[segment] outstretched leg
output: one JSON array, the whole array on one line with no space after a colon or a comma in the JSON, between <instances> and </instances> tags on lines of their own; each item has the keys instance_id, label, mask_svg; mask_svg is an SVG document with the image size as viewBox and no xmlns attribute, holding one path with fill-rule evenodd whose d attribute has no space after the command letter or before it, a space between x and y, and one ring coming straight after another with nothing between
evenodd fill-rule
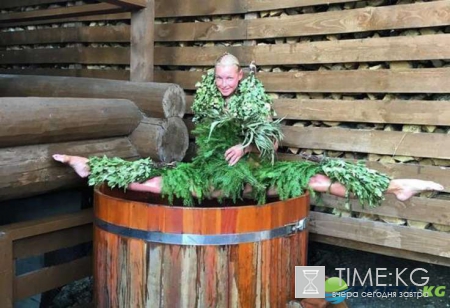
<instances>
[{"instance_id":1,"label":"outstretched leg","mask_svg":"<svg viewBox=\"0 0 450 308\"><path fill-rule=\"evenodd\" d=\"M445 188L437 183L431 181L427 181L412 179L393 179L390 183L386 193L395 195L398 200L404 201L410 198L414 195L423 191L427 191L432 190L437 191L441 191ZM319 174L312 177L309 182L309 186L315 191L320 192L329 192L333 195L344 197L346 193L346 187L339 183L332 183L330 179L324 175ZM83 178L89 176L90 172L88 164L88 159L84 157L55 154L53 158L57 161L68 164L72 167L79 176ZM161 193L162 183L162 177L155 177L142 183L131 183L128 187L129 190L142 191L156 193ZM272 188L268 190L268 195L272 196L276 195L276 189ZM244 190L244 194L248 194L251 192L251 188L248 184ZM221 191L215 191L211 193L214 198L220 196Z\"/></svg>"},{"instance_id":2,"label":"outstretched leg","mask_svg":"<svg viewBox=\"0 0 450 308\"><path fill-rule=\"evenodd\" d=\"M84 157L56 154L52 156L55 160L66 164L69 164L80 177L84 178L89 176L90 172L89 166L88 165L89 159Z\"/></svg>"},{"instance_id":3,"label":"outstretched leg","mask_svg":"<svg viewBox=\"0 0 450 308\"><path fill-rule=\"evenodd\" d=\"M56 154L52 157L57 161L70 165L79 176L83 178L88 177L90 173L89 164L88 166L89 159L84 157ZM150 179L142 183L137 182L129 184L128 189L136 191L148 192L155 193L161 193L162 183L162 178L159 176Z\"/></svg>"},{"instance_id":4,"label":"outstretched leg","mask_svg":"<svg viewBox=\"0 0 450 308\"><path fill-rule=\"evenodd\" d=\"M428 191L432 190L437 191L441 191L445 188L443 186L437 183L431 181L427 181L412 179L393 179L390 183L388 188L386 192L388 194L394 194L398 200L403 201L407 200L416 194L424 191ZM314 176L310 180L309 185L314 191L321 192L329 192L333 195L344 197L346 192L346 187L339 183L332 183L330 179L324 175L319 174Z\"/></svg>"},{"instance_id":5,"label":"outstretched leg","mask_svg":"<svg viewBox=\"0 0 450 308\"><path fill-rule=\"evenodd\" d=\"M386 193L394 194L398 200L403 201L407 200L414 195L424 191L440 191L445 190L443 186L435 182L431 181L427 181L412 179L392 179Z\"/></svg>"}]
</instances>

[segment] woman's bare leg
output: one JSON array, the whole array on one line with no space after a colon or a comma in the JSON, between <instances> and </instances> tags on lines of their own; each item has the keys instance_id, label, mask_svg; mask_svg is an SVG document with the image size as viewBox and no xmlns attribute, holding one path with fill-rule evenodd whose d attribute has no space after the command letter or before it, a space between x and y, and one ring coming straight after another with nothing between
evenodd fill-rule
<instances>
[{"instance_id":1,"label":"woman's bare leg","mask_svg":"<svg viewBox=\"0 0 450 308\"><path fill-rule=\"evenodd\" d=\"M398 200L404 201L410 198L414 195L423 191L427 191L432 190L437 191L441 191L445 188L437 183L431 181L427 181L412 179L393 179L390 183L386 193L395 195ZM312 177L309 182L309 186L315 191L320 192L329 192L333 195L344 197L346 193L346 187L339 183L332 183L330 179L324 175L319 174ZM83 178L89 176L90 172L88 164L88 159L84 157L55 154L53 157L57 161L68 164L72 167L79 176ZM128 188L131 190L151 192L154 193L161 193L162 181L162 177L156 177L141 183L131 183ZM250 194L251 190L250 184L245 186L244 195ZM269 196L276 196L276 189L272 188L268 192ZM215 191L211 193L213 197L219 197L221 193L220 191Z\"/></svg>"},{"instance_id":2,"label":"woman's bare leg","mask_svg":"<svg viewBox=\"0 0 450 308\"><path fill-rule=\"evenodd\" d=\"M443 186L435 182L431 181L425 181L413 179L392 179L386 193L394 194L398 200L403 201L407 200L416 194L425 191L440 191L445 190Z\"/></svg>"},{"instance_id":3,"label":"woman's bare leg","mask_svg":"<svg viewBox=\"0 0 450 308\"><path fill-rule=\"evenodd\" d=\"M89 159L84 157L56 154L52 156L54 160L67 164L69 164L80 177L84 178L89 176L90 172L90 170L88 164Z\"/></svg>"},{"instance_id":4,"label":"woman's bare leg","mask_svg":"<svg viewBox=\"0 0 450 308\"><path fill-rule=\"evenodd\" d=\"M398 200L403 201L407 200L417 193L430 190L440 191L444 189L441 185L431 181L426 181L411 179L395 179L391 181L386 193L395 195ZM331 183L330 179L324 175L317 175L312 177L309 183L310 187L315 191L320 192L330 192L330 194L341 197L345 197L346 187L339 183ZM142 183L133 183L128 186L129 190L143 191L155 193L161 193L162 181L162 177L155 177ZM247 184L245 187L243 192L244 196L249 196L252 190L251 186ZM277 196L276 188L272 187L267 191L267 196ZM220 190L211 191L211 197L216 198L220 197L222 193Z\"/></svg>"},{"instance_id":5,"label":"woman's bare leg","mask_svg":"<svg viewBox=\"0 0 450 308\"><path fill-rule=\"evenodd\" d=\"M156 177L152 178L142 183L137 183L137 182L129 184L130 185L126 188L134 191L149 192L157 194L160 194L162 190L162 179L161 175Z\"/></svg>"},{"instance_id":6,"label":"woman's bare leg","mask_svg":"<svg viewBox=\"0 0 450 308\"><path fill-rule=\"evenodd\" d=\"M445 188L443 186L437 183L431 181L427 181L412 179L392 179L387 189L386 194L394 194L398 200L403 201L407 200L416 194L425 191L441 191ZM309 186L315 191L320 192L330 192L330 194L342 197L344 197L346 192L346 187L339 183L332 183L330 179L327 176L318 174L310 178Z\"/></svg>"},{"instance_id":7,"label":"woman's bare leg","mask_svg":"<svg viewBox=\"0 0 450 308\"><path fill-rule=\"evenodd\" d=\"M83 178L88 177L90 173L90 170L88 164L89 159L84 157L76 156L64 155L56 154L52 157L57 161L70 165L79 176ZM136 191L148 192L157 193L161 193L162 183L162 178L159 176L150 179L142 183L137 182L129 184L128 189Z\"/></svg>"}]
</instances>

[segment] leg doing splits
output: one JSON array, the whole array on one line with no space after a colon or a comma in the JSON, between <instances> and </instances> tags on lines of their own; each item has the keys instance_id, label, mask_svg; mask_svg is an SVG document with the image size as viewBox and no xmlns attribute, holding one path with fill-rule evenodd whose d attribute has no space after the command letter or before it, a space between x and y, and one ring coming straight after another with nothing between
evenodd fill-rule
<instances>
[{"instance_id":1,"label":"leg doing splits","mask_svg":"<svg viewBox=\"0 0 450 308\"><path fill-rule=\"evenodd\" d=\"M85 178L89 176L90 172L88 164L89 160L88 158L77 156L73 156L56 154L52 157L57 161L70 165L74 170L80 177ZM161 193L162 182L162 178L159 176L150 179L142 183L131 183L127 188L131 190L155 193Z\"/></svg>"},{"instance_id":2,"label":"leg doing splits","mask_svg":"<svg viewBox=\"0 0 450 308\"><path fill-rule=\"evenodd\" d=\"M414 195L423 191L428 191L432 190L437 191L441 191L445 188L437 183L431 181L427 181L412 179L392 179L386 192L386 193L395 195L398 200L404 201L410 198ZM329 192L333 195L344 197L346 193L346 187L339 183L332 183L330 179L324 175L319 174L312 177L309 182L309 186L315 191L320 192ZM89 176L90 172L88 164L88 159L83 157L54 154L53 158L57 161L70 165L80 177L84 178ZM131 190L155 193L161 193L162 183L162 178L159 176L150 179L142 183L131 183L127 188ZM276 189L269 189L268 195L272 196L276 195ZM251 189L248 185L244 191L244 194L249 193ZM212 196L216 197L220 195L220 192L213 192Z\"/></svg>"}]
</instances>

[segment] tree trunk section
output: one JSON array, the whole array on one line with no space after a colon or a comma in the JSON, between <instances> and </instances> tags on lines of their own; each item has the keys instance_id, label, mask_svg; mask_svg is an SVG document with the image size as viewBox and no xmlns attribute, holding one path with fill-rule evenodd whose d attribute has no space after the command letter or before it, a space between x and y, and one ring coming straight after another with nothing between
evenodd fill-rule
<instances>
[{"instance_id":1,"label":"tree trunk section","mask_svg":"<svg viewBox=\"0 0 450 308\"><path fill-rule=\"evenodd\" d=\"M53 160L51 154L61 153L88 157L92 156L105 155L109 157L121 157L127 159L131 159L138 158L138 154L127 137L121 137L117 138L99 139L83 141L14 147L0 149L0 201L11 199L22 198L44 193L59 189L83 185L86 185L86 180L79 178L73 170L68 166Z\"/></svg>"},{"instance_id":2,"label":"tree trunk section","mask_svg":"<svg viewBox=\"0 0 450 308\"><path fill-rule=\"evenodd\" d=\"M94 99L72 98L43 98L28 97L24 98L0 98L0 120L2 128L0 132L0 147L5 147L70 141L122 136L127 136L139 125L142 115L136 105L129 100L117 99Z\"/></svg>"},{"instance_id":3,"label":"tree trunk section","mask_svg":"<svg viewBox=\"0 0 450 308\"><path fill-rule=\"evenodd\" d=\"M173 117L168 119L148 118L144 118L141 123L133 132L130 136L130 139L132 143L136 148L141 157L149 157L157 161L167 162L180 161L184 158L189 144L188 133L186 126L181 118Z\"/></svg>"},{"instance_id":4,"label":"tree trunk section","mask_svg":"<svg viewBox=\"0 0 450 308\"><path fill-rule=\"evenodd\" d=\"M183 117L185 110L185 94L182 88L175 84L165 83L121 81L95 78L67 77L37 76L13 75L0 75L0 95L12 97L34 96L41 97L67 97L90 98L122 98L132 100L148 117Z\"/></svg>"}]
</instances>

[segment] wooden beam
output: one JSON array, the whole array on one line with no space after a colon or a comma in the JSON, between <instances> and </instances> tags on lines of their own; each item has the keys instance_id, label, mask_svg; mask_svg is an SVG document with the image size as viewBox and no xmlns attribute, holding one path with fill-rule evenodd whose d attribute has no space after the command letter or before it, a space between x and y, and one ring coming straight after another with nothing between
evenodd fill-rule
<instances>
[{"instance_id":1,"label":"wooden beam","mask_svg":"<svg viewBox=\"0 0 450 308\"><path fill-rule=\"evenodd\" d=\"M290 8L312 6L323 5L327 5L339 3L343 3L345 0L329 0L331 1L323 0L304 0L300 1L296 0L280 0L276 1L268 0L246 0L246 4L248 12L274 10ZM351 0L346 2L356 2L361 0ZM182 1L184 0L177 0ZM165 1L161 0L159 1Z\"/></svg>"},{"instance_id":2,"label":"wooden beam","mask_svg":"<svg viewBox=\"0 0 450 308\"><path fill-rule=\"evenodd\" d=\"M80 27L60 28L42 29L21 31L9 32L0 32L0 40L3 46L8 45L46 44L61 43L112 43L116 42L123 43L129 43L130 39L130 27L126 25L120 26L111 26L105 27L101 26L95 27Z\"/></svg>"},{"instance_id":3,"label":"wooden beam","mask_svg":"<svg viewBox=\"0 0 450 308\"><path fill-rule=\"evenodd\" d=\"M274 101L274 108L279 118L319 121L333 121L367 123L383 123L427 125L450 125L450 101L429 101L407 100L329 100L313 99L309 100L295 99L278 99Z\"/></svg>"},{"instance_id":4,"label":"wooden beam","mask_svg":"<svg viewBox=\"0 0 450 308\"><path fill-rule=\"evenodd\" d=\"M90 276L92 273L92 257L88 256L66 263L59 265L48 267L16 277L14 284L14 300L20 300L36 294L44 292L64 285L77 280Z\"/></svg>"},{"instance_id":5,"label":"wooden beam","mask_svg":"<svg viewBox=\"0 0 450 308\"><path fill-rule=\"evenodd\" d=\"M77 17L61 18L57 17L53 18L50 15L48 18L41 20L13 21L15 22L0 22L0 28L5 28L19 26L26 26L46 24L76 22L101 21L111 21L126 20L130 20L131 13L127 12L121 12L123 13L103 14L97 15L99 14Z\"/></svg>"},{"instance_id":6,"label":"wooden beam","mask_svg":"<svg viewBox=\"0 0 450 308\"><path fill-rule=\"evenodd\" d=\"M101 14L109 13L113 13L123 11L123 8L113 5L105 3L100 3L98 4L92 4L75 6L42 10L38 10L25 12L16 12L4 14L0 14L0 23L9 23L17 21L29 21L47 19L63 18L81 16Z\"/></svg>"},{"instance_id":7,"label":"wooden beam","mask_svg":"<svg viewBox=\"0 0 450 308\"><path fill-rule=\"evenodd\" d=\"M351 218L338 217L334 215L315 212L310 212L310 219L309 229L311 233L327 236L346 239L359 242L377 245L433 255L448 258L450 255L450 233L429 230L417 229L409 227L389 224L387 223Z\"/></svg>"},{"instance_id":8,"label":"wooden beam","mask_svg":"<svg viewBox=\"0 0 450 308\"><path fill-rule=\"evenodd\" d=\"M450 126L450 107L450 101L400 100L342 100L320 99L274 99L273 106L278 118L283 118L291 120L322 121L353 122L363 123L404 124L429 125L435 125ZM191 108L194 98L192 95L186 97L186 114L193 114Z\"/></svg>"},{"instance_id":9,"label":"wooden beam","mask_svg":"<svg viewBox=\"0 0 450 308\"><path fill-rule=\"evenodd\" d=\"M18 0L2 0L0 3L0 9L8 9L18 7L22 7L33 6L49 4L64 3L69 2L69 0Z\"/></svg>"},{"instance_id":10,"label":"wooden beam","mask_svg":"<svg viewBox=\"0 0 450 308\"><path fill-rule=\"evenodd\" d=\"M241 14L258 11L263 11L283 9L298 7L321 5L326 5L347 2L355 2L361 0L302 0L301 2L297 0L280 0L276 1L266 0L229 0L225 1L217 0L211 0L207 1L201 0L192 0L188 1L182 0L155 0L156 10L156 18L167 17L200 16L213 15Z\"/></svg>"},{"instance_id":11,"label":"wooden beam","mask_svg":"<svg viewBox=\"0 0 450 308\"><path fill-rule=\"evenodd\" d=\"M421 253L415 252L389 247L361 242L330 236L326 236L312 233L308 236L311 241L321 243L353 249L364 251L372 253L395 257L398 258L402 258L426 263L439 265L446 266L450 267L450 258L432 255L425 253Z\"/></svg>"},{"instance_id":12,"label":"wooden beam","mask_svg":"<svg viewBox=\"0 0 450 308\"><path fill-rule=\"evenodd\" d=\"M200 16L230 14L242 14L247 12L247 0L226 0L228 1L212 0L207 1L201 0L191 0L187 1L179 0L155 0L155 10L157 18L164 17Z\"/></svg>"},{"instance_id":13,"label":"wooden beam","mask_svg":"<svg viewBox=\"0 0 450 308\"><path fill-rule=\"evenodd\" d=\"M164 41L168 42L179 41L204 41L227 40L245 40L303 36L336 34L396 29L421 28L425 27L446 26L450 24L449 16L449 0L391 6L373 7L341 11L335 11L279 17L262 18L250 20L237 20L213 22L199 22L181 23L159 24L155 26L155 41Z\"/></svg>"},{"instance_id":14,"label":"wooden beam","mask_svg":"<svg viewBox=\"0 0 450 308\"><path fill-rule=\"evenodd\" d=\"M130 48L121 48L105 47L101 48L85 47L71 47L69 48L47 49L33 49L0 51L0 64L44 64L57 63L62 64L66 63L73 64L97 64L128 65L130 62Z\"/></svg>"},{"instance_id":15,"label":"wooden beam","mask_svg":"<svg viewBox=\"0 0 450 308\"><path fill-rule=\"evenodd\" d=\"M437 69L414 69L402 71L382 70L359 70L337 71L314 71L271 73L259 73L258 76L268 92L300 92L323 93L449 93L450 89L446 83L450 78L450 68L441 68ZM76 69L0 69L0 74L24 74L102 78L122 80L128 80L130 71L122 70ZM203 72L173 71L154 71L154 82L171 83L178 84L186 90L195 90L195 83L201 79Z\"/></svg>"},{"instance_id":16,"label":"wooden beam","mask_svg":"<svg viewBox=\"0 0 450 308\"><path fill-rule=\"evenodd\" d=\"M86 180L79 177L70 169L68 170L65 166L54 161L51 155L58 153L65 153L69 155L75 155L87 157L94 156L104 156L119 157L132 160L140 157L127 137L116 137L111 138L77 141L61 143L56 143L0 148L0 201L28 197L62 189L82 186L86 186Z\"/></svg>"},{"instance_id":17,"label":"wooden beam","mask_svg":"<svg viewBox=\"0 0 450 308\"><path fill-rule=\"evenodd\" d=\"M438 1L430 3L418 3L406 5L401 5L374 7L369 7L358 9L307 14L292 16L287 16L283 18L268 18L256 19L252 21L247 30L248 39L252 38L285 37L302 35L303 36L329 34L336 34L395 29L403 29L427 27L440 26L445 26L450 24L449 13L450 15L450 1Z\"/></svg>"},{"instance_id":18,"label":"wooden beam","mask_svg":"<svg viewBox=\"0 0 450 308\"><path fill-rule=\"evenodd\" d=\"M97 78L119 80L129 80L129 71L125 70L113 70L91 69L0 69L0 74L8 74L31 75L38 75L59 76L82 77Z\"/></svg>"},{"instance_id":19,"label":"wooden beam","mask_svg":"<svg viewBox=\"0 0 450 308\"><path fill-rule=\"evenodd\" d=\"M312 200L312 204L345 210L350 210L353 212L363 213L377 215L399 218L424 222L441 224L450 226L450 217L442 214L446 212L450 205L450 201L444 200L416 197L414 197L407 201L403 202L396 199L395 196L388 195L382 205L376 208L362 207L358 200L354 199L350 200L350 209L345 208L345 198L340 198L327 194L322 196L321 201Z\"/></svg>"},{"instance_id":20,"label":"wooden beam","mask_svg":"<svg viewBox=\"0 0 450 308\"><path fill-rule=\"evenodd\" d=\"M450 143L450 135L446 134L420 133L415 133L395 131L362 130L342 128L306 127L283 126L284 137L282 144L289 147L297 147L311 149L324 149L338 151L344 151L368 153L372 153L386 155L402 155L406 156L450 159L450 147L446 146Z\"/></svg>"},{"instance_id":21,"label":"wooden beam","mask_svg":"<svg viewBox=\"0 0 450 308\"><path fill-rule=\"evenodd\" d=\"M268 92L293 92L332 93L449 93L450 89L447 82L450 78L450 68L440 68L438 69L413 69L401 71L383 70L360 70L326 71L306 71L296 72L266 73L262 72L257 75L262 82ZM200 80L203 72L175 71L155 71L155 81L162 82L176 83L185 89L195 90L195 83Z\"/></svg>"},{"instance_id":22,"label":"wooden beam","mask_svg":"<svg viewBox=\"0 0 450 308\"><path fill-rule=\"evenodd\" d=\"M185 110L185 97L184 92L178 85L170 84L134 82L128 82L109 80L98 80L85 78L55 77L41 76L37 77L33 76L22 76L0 75L0 93L7 97L22 97L26 96L47 97L54 97L63 100L71 97L76 98L101 98L105 99L120 98L124 98L133 102L128 102L133 105L136 104L140 110L148 116L156 118L183 117ZM130 111L124 113L118 110L114 111L121 113L125 116L130 114ZM115 125L124 126L123 122L120 121ZM131 124L130 119L123 119ZM101 124L101 118L106 116L104 115L99 118ZM95 104L100 104L101 100ZM103 108L99 108L100 113Z\"/></svg>"},{"instance_id":23,"label":"wooden beam","mask_svg":"<svg viewBox=\"0 0 450 308\"><path fill-rule=\"evenodd\" d=\"M333 41L313 42L294 44L282 44L261 46L243 46L185 47L155 47L155 65L204 66L212 65L217 57L226 52L230 52L238 57L242 65L247 65L252 61L256 61L257 65L315 64L390 61L400 61L446 59L450 58L450 34L438 34L412 37L406 36ZM112 26L110 27L88 27L45 29L41 29L29 31L0 32L0 40L6 45L16 45L62 43L113 42L130 42L130 26ZM117 51L123 48L116 48Z\"/></svg>"},{"instance_id":24,"label":"wooden beam","mask_svg":"<svg viewBox=\"0 0 450 308\"><path fill-rule=\"evenodd\" d=\"M128 136L140 123L142 119L142 112L131 100L113 99L53 97L0 97L0 110L2 110L2 124L3 128L0 132L0 148L26 145L73 141ZM22 114L24 110L28 110L27 114ZM48 96L50 96L50 91L47 87ZM37 91L35 96L40 96Z\"/></svg>"},{"instance_id":25,"label":"wooden beam","mask_svg":"<svg viewBox=\"0 0 450 308\"><path fill-rule=\"evenodd\" d=\"M258 27L263 28L267 33L266 37L272 36L276 37L291 36L304 36L318 34L342 33L379 30L429 27L448 24L446 13L438 14L447 10L445 1L435 1L434 5L426 4L417 4L371 8L356 9L349 11L316 13L312 14L300 14L296 16L288 16L287 22L293 26L279 27L280 21L279 17L264 18L260 20L248 21L248 26L250 31L248 37L246 30L247 24L239 21L227 21L216 23L205 22L199 23L188 23L161 25L157 25L156 32L162 32L155 36L155 41L163 40L167 41L184 40L222 40L226 38L233 40L255 39L258 34ZM167 1L159 0L156 4L156 17L201 16L216 14L241 14L254 11L327 4L331 3L354 2L346 0L310 0L299 3L298 0L289 0L290 4L285 5L283 1L267 1L253 0L248 5L247 9L238 9L242 1L233 2L229 1L220 1L223 6L217 7L213 1L196 0L203 4L196 6L187 4L192 1L174 0ZM130 13L91 16L86 16L68 19L52 20L50 15L45 21L12 22L0 23L0 27L7 27L36 24L59 22L130 19ZM341 23L345 20L356 20L354 22ZM234 31L238 35L226 34L230 31ZM315 16L319 16L320 20L314 21ZM243 27L242 31L237 31L237 27ZM289 30L289 33L276 33ZM170 3L177 3L175 6Z\"/></svg>"},{"instance_id":26,"label":"wooden beam","mask_svg":"<svg viewBox=\"0 0 450 308\"><path fill-rule=\"evenodd\" d=\"M33 221L22 222L4 226L1 230L9 236L11 240L17 240L40 235L64 229L92 223L93 217L92 209L88 209L76 213L60 215Z\"/></svg>"},{"instance_id":27,"label":"wooden beam","mask_svg":"<svg viewBox=\"0 0 450 308\"><path fill-rule=\"evenodd\" d=\"M104 2L118 6L123 7L123 8L132 10L145 8L147 4L146 5L146 0L99 0L100 2Z\"/></svg>"},{"instance_id":28,"label":"wooden beam","mask_svg":"<svg viewBox=\"0 0 450 308\"><path fill-rule=\"evenodd\" d=\"M15 259L28 258L26 257L37 256L48 252L70 247L83 243L86 243L92 241L92 224L88 224L79 226L56 231L49 233L26 238L20 240L14 241L14 246L13 253Z\"/></svg>"},{"instance_id":29,"label":"wooden beam","mask_svg":"<svg viewBox=\"0 0 450 308\"><path fill-rule=\"evenodd\" d=\"M153 81L154 77L153 71L154 61L154 0L146 0L146 8L132 13L131 18L131 29L130 33L131 37L130 39L131 43L130 57L130 81L145 82Z\"/></svg>"},{"instance_id":30,"label":"wooden beam","mask_svg":"<svg viewBox=\"0 0 450 308\"><path fill-rule=\"evenodd\" d=\"M14 271L15 273L14 265L12 240L9 237L9 236L0 229L0 307L11 308L13 307L13 291Z\"/></svg>"},{"instance_id":31,"label":"wooden beam","mask_svg":"<svg viewBox=\"0 0 450 308\"><path fill-rule=\"evenodd\" d=\"M188 1L182 0L155 0L156 10L156 18L172 17L195 16L217 15L236 14L241 14L256 11L264 11L300 7L331 4L349 2L356 2L362 0L303 0L300 2L297 0L280 0L276 1L262 0L229 0L225 1L215 0L192 0ZM0 3L0 9L5 9L19 7L68 2L68 0L2 0ZM142 7L145 6L144 0L100 0L102 1L125 6L129 3L133 8L135 2Z\"/></svg>"},{"instance_id":32,"label":"wooden beam","mask_svg":"<svg viewBox=\"0 0 450 308\"><path fill-rule=\"evenodd\" d=\"M211 66L217 58L225 52L230 52L240 60L241 65L249 65L251 61L255 61L257 65L276 65L309 64L344 63L390 61L403 61L445 59L450 58L450 34L435 34L437 35L409 36L391 37L314 42L307 42L295 44L278 44L251 46L242 46L186 47L155 47L155 65L205 66Z\"/></svg>"}]
</instances>

